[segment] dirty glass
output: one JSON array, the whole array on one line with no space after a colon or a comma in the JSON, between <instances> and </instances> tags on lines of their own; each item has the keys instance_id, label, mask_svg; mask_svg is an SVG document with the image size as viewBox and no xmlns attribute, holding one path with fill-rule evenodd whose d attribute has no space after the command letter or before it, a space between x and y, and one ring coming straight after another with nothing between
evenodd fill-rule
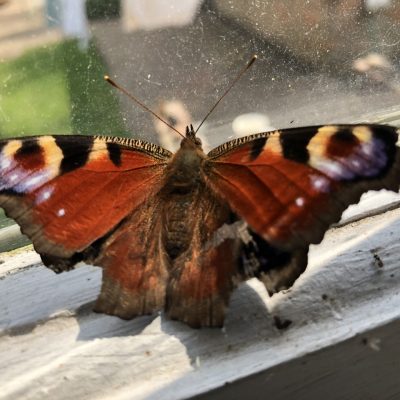
<instances>
[{"instance_id":1,"label":"dirty glass","mask_svg":"<svg viewBox=\"0 0 400 400\"><path fill-rule=\"evenodd\" d=\"M4 0L0 0L0 137L49 134L97 134L133 137L159 143L172 150L178 145L176 135L103 79L105 73L181 132L191 123L196 127L255 53L259 57L212 113L200 131L207 149L234 137L274 129L319 124L369 121L396 123L400 121L399 94L400 0ZM384 294L384 285L394 288L389 257L398 250L394 245L387 254L389 262L382 270L381 248L369 243L385 243L396 220L389 218L361 225L338 242L336 251L315 259L312 285L300 286L297 307L295 293L276 297L269 304L251 287L241 287L229 329L192 331L149 316L128 324L112 318L88 317L88 311L99 288L100 271L88 272L83 268L70 278L52 278L45 268L32 268L40 259L27 257L26 262L12 266L10 261L2 277L14 274L4 285L3 340L5 357L2 372L6 378L11 376L5 368L23 371L8 384L8 393L17 393L26 398L35 391L44 398L66 397L82 392L89 398L91 387L110 399L118 388L118 398L133 398L138 391L134 385L142 379L150 398L174 397L174 391L191 386L199 391L226 383L272 364L318 349L313 342L320 345L361 332L354 339L356 354L362 354L360 337L367 331L368 317L382 307L358 317L362 303L354 302L352 314L340 295L345 290L352 295L343 298L352 300L365 294L365 303L375 296L386 296L390 307L390 291ZM317 317L321 320L321 335L310 336L312 345L302 347L296 338L307 324L317 331ZM322 280L316 270L336 254L340 256L332 266L344 266ZM305 304L312 303L293 324L301 329L283 333L290 315L300 315ZM274 372L259 373L267 392ZM327 292L319 284L340 277L340 282ZM379 351L379 338L370 337L368 347ZM269 333L281 346L270 352ZM360 278L349 272L353 263L359 266ZM364 226L372 231L360 238L356 237ZM9 242L1 250L17 247L21 242ZM304 203L304 197L297 197L294 202L301 208ZM362 282L369 282L363 290L352 290ZM277 249L272 260L288 253ZM336 240L332 235L320 254ZM219 242L216 234L206 245ZM283 376L284 386L289 387L290 380ZM63 216L65 209L59 208L56 215ZM142 343L134 336L142 332ZM81 208L90 206L83 198ZM364 255L357 254L365 243ZM386 313L386 322L395 314ZM51 193L43 192L43 200ZM78 260L78 252L71 259Z\"/></svg>"},{"instance_id":2,"label":"dirty glass","mask_svg":"<svg viewBox=\"0 0 400 400\"><path fill-rule=\"evenodd\" d=\"M170 148L176 146L174 134L103 80L103 75L108 74L150 108L181 130L189 123L198 124L254 53L259 59L235 86L208 119L201 132L208 146L214 146L232 137L271 129L337 122L380 121L397 112L399 100L398 59L400 40L400 4L393 0L251 0L243 1L221 0L120 0L1 0L0 5L0 132L2 137L35 134L60 133L100 134L132 136L159 142Z\"/></svg>"}]
</instances>

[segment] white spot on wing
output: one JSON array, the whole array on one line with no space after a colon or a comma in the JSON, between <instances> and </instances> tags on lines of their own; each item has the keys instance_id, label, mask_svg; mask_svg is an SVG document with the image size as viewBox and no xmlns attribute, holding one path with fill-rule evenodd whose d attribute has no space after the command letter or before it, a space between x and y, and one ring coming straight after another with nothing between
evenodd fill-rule
<instances>
[{"instance_id":1,"label":"white spot on wing","mask_svg":"<svg viewBox=\"0 0 400 400\"><path fill-rule=\"evenodd\" d=\"M315 175L311 175L310 177L311 183L314 189L321 192L329 192L330 188L330 184L328 179L327 179L322 176Z\"/></svg>"},{"instance_id":2,"label":"white spot on wing","mask_svg":"<svg viewBox=\"0 0 400 400\"><path fill-rule=\"evenodd\" d=\"M52 187L47 187L39 192L37 196L36 197L36 204L39 204L50 199L53 193L54 189L54 187L50 186Z\"/></svg>"},{"instance_id":3,"label":"white spot on wing","mask_svg":"<svg viewBox=\"0 0 400 400\"><path fill-rule=\"evenodd\" d=\"M63 209L59 209L57 212L57 216L61 217L65 215L65 209L61 208Z\"/></svg>"},{"instance_id":4,"label":"white spot on wing","mask_svg":"<svg viewBox=\"0 0 400 400\"><path fill-rule=\"evenodd\" d=\"M296 198L295 202L298 207L303 207L305 203L305 199L303 197L300 197Z\"/></svg>"}]
</instances>

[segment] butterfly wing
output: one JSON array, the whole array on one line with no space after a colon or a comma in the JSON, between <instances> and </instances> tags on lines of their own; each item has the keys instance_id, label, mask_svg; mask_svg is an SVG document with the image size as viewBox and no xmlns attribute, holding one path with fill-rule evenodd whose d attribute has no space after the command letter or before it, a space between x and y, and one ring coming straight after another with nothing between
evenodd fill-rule
<instances>
[{"instance_id":1,"label":"butterfly wing","mask_svg":"<svg viewBox=\"0 0 400 400\"><path fill-rule=\"evenodd\" d=\"M191 200L185 211L185 218L175 224L183 223L186 227L184 246L180 246L180 251L168 251L172 255L170 272L166 294L166 312L170 318L182 321L193 327L214 327L223 325L225 310L228 304L230 296L236 284L235 278L238 274L237 264L239 243L230 207L205 186L201 185L189 196ZM174 209L179 203L173 197L166 203L167 215L174 217ZM180 229L174 229L171 236Z\"/></svg>"},{"instance_id":2,"label":"butterfly wing","mask_svg":"<svg viewBox=\"0 0 400 400\"><path fill-rule=\"evenodd\" d=\"M96 243L111 231L146 199L157 191L161 183L161 178L171 153L157 146L139 140L107 137L75 136L43 136L23 139L13 139L0 142L0 206L4 208L8 216L16 220L22 230L32 241L36 251L40 253L45 264L58 272L72 268L76 262L92 257L91 253L96 251Z\"/></svg>"},{"instance_id":3,"label":"butterfly wing","mask_svg":"<svg viewBox=\"0 0 400 400\"><path fill-rule=\"evenodd\" d=\"M237 237L233 234L227 234L230 211L226 204L219 201L212 192L202 185L185 194L159 193L137 209L104 243L95 264L103 265L103 283L101 292L95 307L95 311L115 315L126 319L164 309L170 318L182 321L193 327L210 326L222 326L226 307L231 293L234 287L234 278L237 274ZM184 213L179 212L180 207L184 207Z\"/></svg>"},{"instance_id":4,"label":"butterfly wing","mask_svg":"<svg viewBox=\"0 0 400 400\"><path fill-rule=\"evenodd\" d=\"M158 195L149 198L144 202L127 218L119 226L104 242L94 264L103 266L102 288L95 306L95 311L118 316L124 319L130 319L139 315L148 314L163 309L165 302L165 295L168 276L169 260L163 247L162 236L162 204Z\"/></svg>"},{"instance_id":5,"label":"butterfly wing","mask_svg":"<svg viewBox=\"0 0 400 400\"><path fill-rule=\"evenodd\" d=\"M339 220L344 209L356 202L365 191L383 189L398 190L400 179L399 151L397 146L398 136L395 128L389 126L371 125L340 125L299 128L260 134L234 140L218 147L209 153L207 180L208 185L228 203L234 212L246 221L254 234L254 238L244 249L243 258L245 266L258 259L257 265L250 268L254 275L259 275L271 293L290 286L306 267L309 243L319 243L330 225Z\"/></svg>"}]
</instances>

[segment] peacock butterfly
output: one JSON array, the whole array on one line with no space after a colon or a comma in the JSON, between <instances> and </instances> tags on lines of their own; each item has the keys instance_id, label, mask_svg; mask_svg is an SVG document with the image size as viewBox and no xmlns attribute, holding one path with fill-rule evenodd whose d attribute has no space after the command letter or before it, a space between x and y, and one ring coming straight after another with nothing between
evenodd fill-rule
<instances>
[{"instance_id":1,"label":"peacock butterfly","mask_svg":"<svg viewBox=\"0 0 400 400\"><path fill-rule=\"evenodd\" d=\"M239 282L255 276L262 281L270 294L289 288L306 268L309 244L319 244L330 225L338 220L347 206L358 201L362 193L368 190L387 189L397 191L400 183L400 160L396 127L366 124L362 125L338 125L297 128L257 134L229 141L205 154L193 128L189 126L178 151L174 154L157 145L134 139L94 136L42 136L0 141L0 205L30 239L46 266L58 273L72 269L79 261L103 267L102 287L94 310L126 319L163 309L173 319L182 321L193 327L221 326L231 293Z\"/></svg>"}]
</instances>

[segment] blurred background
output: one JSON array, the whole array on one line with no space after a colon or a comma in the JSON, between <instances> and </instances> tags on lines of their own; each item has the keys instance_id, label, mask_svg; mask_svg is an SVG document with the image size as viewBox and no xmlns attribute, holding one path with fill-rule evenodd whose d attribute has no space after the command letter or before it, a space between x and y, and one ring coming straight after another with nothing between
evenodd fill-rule
<instances>
[{"instance_id":1,"label":"blurred background","mask_svg":"<svg viewBox=\"0 0 400 400\"><path fill-rule=\"evenodd\" d=\"M103 74L108 74L147 105L182 130L187 123L198 123L205 115L253 54L258 54L258 60L211 115L201 133L209 148L236 136L272 129L337 122L374 121L390 122L393 115L399 116L400 2L393 0L184 0L0 0L0 135L4 137L35 134L76 133L132 136L161 143L172 150L175 146L174 135L103 80Z\"/></svg>"}]
</instances>

